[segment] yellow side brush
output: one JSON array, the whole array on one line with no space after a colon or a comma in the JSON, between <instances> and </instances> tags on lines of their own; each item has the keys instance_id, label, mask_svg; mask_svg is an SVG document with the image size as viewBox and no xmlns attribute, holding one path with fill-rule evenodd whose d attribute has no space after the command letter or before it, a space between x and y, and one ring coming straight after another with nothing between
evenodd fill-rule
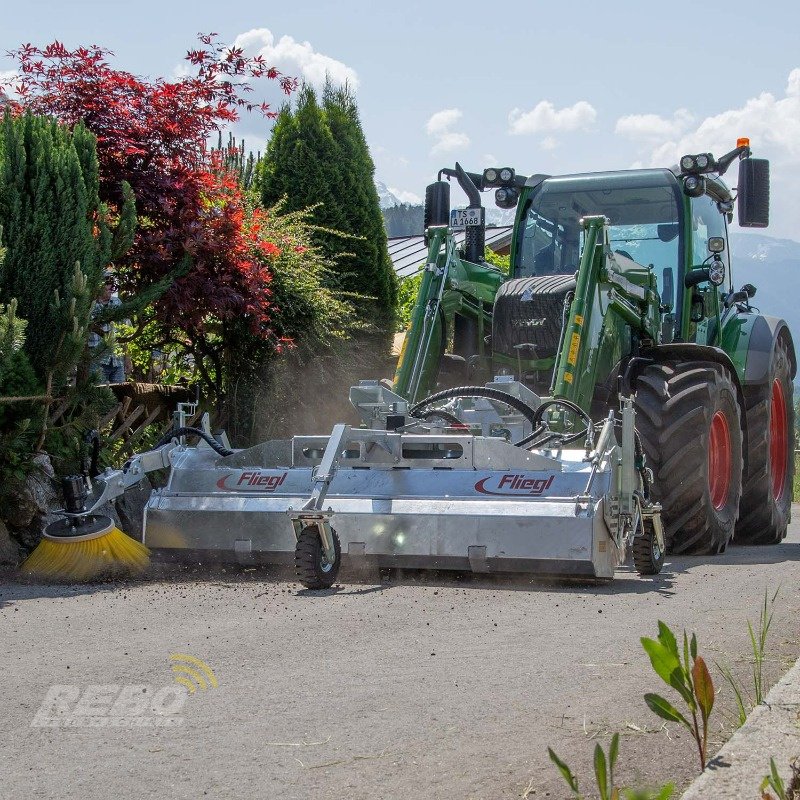
<instances>
[{"instance_id":1,"label":"yellow side brush","mask_svg":"<svg viewBox=\"0 0 800 800\"><path fill-rule=\"evenodd\" d=\"M116 578L141 573L148 565L150 552L146 546L128 536L116 527L111 519L105 516L87 516L76 520L64 519L50 524L46 529L41 542L21 566L21 571L29 576L51 580L74 581L86 581L108 578Z\"/></svg>"}]
</instances>

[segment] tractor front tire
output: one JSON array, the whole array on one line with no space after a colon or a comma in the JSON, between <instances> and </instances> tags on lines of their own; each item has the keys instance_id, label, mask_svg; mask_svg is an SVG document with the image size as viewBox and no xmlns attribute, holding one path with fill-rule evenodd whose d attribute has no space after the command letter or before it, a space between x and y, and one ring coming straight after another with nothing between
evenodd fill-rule
<instances>
[{"instance_id":1,"label":"tractor front tire","mask_svg":"<svg viewBox=\"0 0 800 800\"><path fill-rule=\"evenodd\" d=\"M725 550L734 533L742 487L742 439L740 409L733 380L724 366L708 361L688 361L647 365L638 376L636 398L636 426L642 440L648 464L654 472L653 499L661 503L667 552L683 554L718 554Z\"/></svg>"},{"instance_id":2,"label":"tractor front tire","mask_svg":"<svg viewBox=\"0 0 800 800\"><path fill-rule=\"evenodd\" d=\"M331 528L334 546L335 559L332 564L326 559L317 527L312 525L302 529L297 541L295 551L295 567L297 578L306 588L314 590L330 588L336 580L341 562L341 547L339 538L336 532Z\"/></svg>"},{"instance_id":3,"label":"tractor front tire","mask_svg":"<svg viewBox=\"0 0 800 800\"><path fill-rule=\"evenodd\" d=\"M768 378L766 383L744 387L747 422L748 461L735 536L736 544L775 544L785 538L790 517L794 469L794 419L793 386L788 342L780 338L772 352Z\"/></svg>"}]
</instances>

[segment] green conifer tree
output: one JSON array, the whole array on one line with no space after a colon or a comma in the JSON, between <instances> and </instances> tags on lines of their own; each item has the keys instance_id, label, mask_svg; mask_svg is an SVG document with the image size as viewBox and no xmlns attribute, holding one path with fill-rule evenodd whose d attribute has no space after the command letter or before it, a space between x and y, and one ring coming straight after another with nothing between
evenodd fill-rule
<instances>
[{"instance_id":1,"label":"green conifer tree","mask_svg":"<svg viewBox=\"0 0 800 800\"><path fill-rule=\"evenodd\" d=\"M326 253L338 257L331 283L336 290L360 294L374 300L359 302L362 318L387 329L392 329L397 296L396 283L387 250L385 233L377 194L373 183L374 167L361 126L354 97L348 87L339 89L327 84L321 106L312 87L305 86L299 93L295 109L284 107L277 118L264 158L257 167L257 186L264 206L271 206L284 197L286 210L297 211L314 207L313 221L322 228L314 238ZM337 231L348 236L337 235L331 231Z\"/></svg>"},{"instance_id":2,"label":"green conifer tree","mask_svg":"<svg viewBox=\"0 0 800 800\"><path fill-rule=\"evenodd\" d=\"M376 297L378 307L385 314L388 309L389 323L397 301L397 283L388 253L386 237L377 191L374 182L375 169L361 124L354 96L348 85L336 87L328 80L323 92L323 109L336 145L341 176L339 185L345 216L344 231L362 237L362 241L352 243L356 257L356 273L347 288Z\"/></svg>"},{"instance_id":3,"label":"green conifer tree","mask_svg":"<svg viewBox=\"0 0 800 800\"><path fill-rule=\"evenodd\" d=\"M97 199L96 156L92 157L93 136L80 124L73 133L49 119L27 115L16 119L6 112L2 128L2 158L0 162L0 223L3 227L3 245L8 249L0 274L0 302L8 304L16 298L20 317L28 321L25 349L37 375L43 379L54 367L54 357L64 358L57 345L62 339L64 320L59 310L62 298L75 298L79 305L70 316L85 318L102 281L102 271L110 249L111 236L105 225ZM75 266L77 262L93 290L74 292Z\"/></svg>"}]
</instances>

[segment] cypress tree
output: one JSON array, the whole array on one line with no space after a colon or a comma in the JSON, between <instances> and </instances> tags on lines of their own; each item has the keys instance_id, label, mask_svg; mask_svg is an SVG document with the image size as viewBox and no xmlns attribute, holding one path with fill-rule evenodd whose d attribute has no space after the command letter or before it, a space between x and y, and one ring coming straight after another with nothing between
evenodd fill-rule
<instances>
[{"instance_id":1,"label":"cypress tree","mask_svg":"<svg viewBox=\"0 0 800 800\"><path fill-rule=\"evenodd\" d=\"M285 197L284 209L289 212L302 211L315 205L313 217L314 223L322 228L344 231L344 214L335 188L341 183L341 173L334 140L313 88L305 85L299 92L296 110L284 107L279 114L262 163L260 181L262 203L269 207ZM351 244L322 229L314 236L317 242L330 257L339 254Z\"/></svg>"},{"instance_id":2,"label":"cypress tree","mask_svg":"<svg viewBox=\"0 0 800 800\"><path fill-rule=\"evenodd\" d=\"M94 138L81 124L72 132L50 119L30 115L14 118L7 112L3 120L0 153L0 224L3 228L3 244L8 251L0 271L0 303L8 304L16 298L19 316L28 322L25 349L38 377L42 379L62 362L71 360L63 346L74 337L73 320L88 319L89 308L102 282L102 271L111 249L111 235L105 225L98 198L97 160L94 151ZM70 351L78 346L77 340L69 345Z\"/></svg>"},{"instance_id":3,"label":"cypress tree","mask_svg":"<svg viewBox=\"0 0 800 800\"><path fill-rule=\"evenodd\" d=\"M378 308L390 316L397 303L397 285L388 252L385 230L374 180L375 169L361 124L355 99L348 85L335 87L327 80L323 94L323 108L337 148L341 174L340 193L345 211L345 231L364 238L355 244L357 274L349 289L376 297Z\"/></svg>"},{"instance_id":4,"label":"cypress tree","mask_svg":"<svg viewBox=\"0 0 800 800\"><path fill-rule=\"evenodd\" d=\"M354 97L348 88L336 89L329 82L325 88L321 107L312 88L305 85L299 93L296 108L283 107L277 119L264 158L258 168L257 184L264 206L270 206L285 196L287 211L297 211L316 206L312 217L316 225L346 234L344 238L325 230L317 231L314 238L326 253L337 257L334 269L334 288L374 298L373 302L361 303L361 317L373 323L380 319L380 327L391 328L396 304L396 284L387 249L385 233L377 194L373 183L374 167L361 126Z\"/></svg>"}]
</instances>

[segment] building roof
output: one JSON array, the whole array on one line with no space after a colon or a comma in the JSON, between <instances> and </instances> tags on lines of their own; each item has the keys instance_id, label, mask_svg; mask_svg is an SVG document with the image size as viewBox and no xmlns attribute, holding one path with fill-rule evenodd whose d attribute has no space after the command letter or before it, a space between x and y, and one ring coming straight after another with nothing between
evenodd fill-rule
<instances>
[{"instance_id":1,"label":"building roof","mask_svg":"<svg viewBox=\"0 0 800 800\"><path fill-rule=\"evenodd\" d=\"M400 279L414 276L422 270L427 256L427 249L422 235L394 237L388 239L389 253L396 273ZM486 246L496 252L507 252L511 243L513 226L486 227ZM456 231L455 236L457 243L464 243L465 231Z\"/></svg>"}]
</instances>

